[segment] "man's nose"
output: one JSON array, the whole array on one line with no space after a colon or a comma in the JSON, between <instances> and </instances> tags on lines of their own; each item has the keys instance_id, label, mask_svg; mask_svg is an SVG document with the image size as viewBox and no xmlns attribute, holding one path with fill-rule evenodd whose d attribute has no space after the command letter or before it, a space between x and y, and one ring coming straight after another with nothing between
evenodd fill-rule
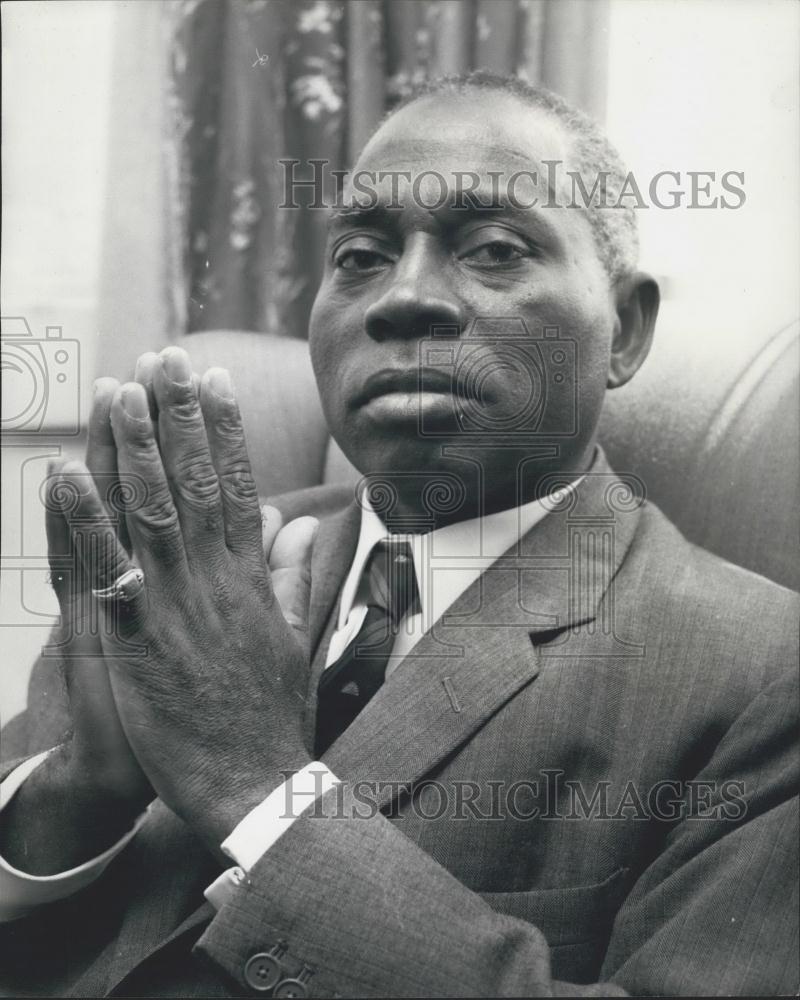
<instances>
[{"instance_id":1,"label":"man's nose","mask_svg":"<svg viewBox=\"0 0 800 1000\"><path fill-rule=\"evenodd\" d=\"M432 336L432 327L447 326L463 327L462 308L457 298L447 286L447 277L444 272L444 262L435 254L420 245L406 252L395 266L390 285L379 299L368 308L365 315L365 326L368 336L377 341L392 339L418 339Z\"/></svg>"}]
</instances>

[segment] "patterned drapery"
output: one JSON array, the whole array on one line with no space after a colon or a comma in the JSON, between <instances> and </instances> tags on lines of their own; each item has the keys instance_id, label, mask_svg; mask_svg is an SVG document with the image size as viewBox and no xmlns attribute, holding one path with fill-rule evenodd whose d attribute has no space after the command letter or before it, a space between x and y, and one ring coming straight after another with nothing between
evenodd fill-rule
<instances>
[{"instance_id":1,"label":"patterned drapery","mask_svg":"<svg viewBox=\"0 0 800 1000\"><path fill-rule=\"evenodd\" d=\"M309 310L319 280L324 213L278 208L284 196L284 159L325 159L334 170L348 167L381 116L416 82L430 76L484 68L540 81L601 118L604 111L608 0L172 0L123 6L116 66L120 77L113 109L116 138L111 158L112 180L106 238L105 315L118 351L127 325L132 333L146 323L150 339L168 341L186 332L217 328L245 328L304 338ZM137 283L145 296L161 298L148 306L135 291ZM136 34L146 36L145 47L136 45ZM129 72L143 84L132 88Z\"/></svg>"}]
</instances>

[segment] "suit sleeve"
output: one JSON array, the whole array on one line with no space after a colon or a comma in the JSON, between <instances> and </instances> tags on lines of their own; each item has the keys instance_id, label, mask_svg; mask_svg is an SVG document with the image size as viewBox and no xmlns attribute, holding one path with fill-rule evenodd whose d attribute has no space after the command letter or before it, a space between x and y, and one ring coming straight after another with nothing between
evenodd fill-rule
<instances>
[{"instance_id":1,"label":"suit sleeve","mask_svg":"<svg viewBox=\"0 0 800 1000\"><path fill-rule=\"evenodd\" d=\"M616 917L599 983L585 986L552 979L549 948L543 934L532 924L498 913L419 848L382 814L362 819L346 785L343 794L328 793L324 818L310 809L255 866L247 879L214 919L195 947L248 990L248 961L283 940L288 949L282 961L291 975L305 976L310 995L383 996L448 996L781 994L797 992L797 761L795 752L797 685L793 677L763 690L722 737L697 779L719 790L726 781L741 781L741 804L711 820L691 814L671 829L653 860L639 874Z\"/></svg>"},{"instance_id":2,"label":"suit sleeve","mask_svg":"<svg viewBox=\"0 0 800 1000\"><path fill-rule=\"evenodd\" d=\"M39 657L34 665L29 685L28 708L8 722L0 735L2 762L0 766L0 814L26 779L64 739L70 729L66 692L57 660ZM72 896L98 879L111 861L125 848L144 822L146 814L142 814L130 830L108 849L73 869L46 876L34 876L15 868L0 856L0 924L15 921L48 904Z\"/></svg>"}]
</instances>

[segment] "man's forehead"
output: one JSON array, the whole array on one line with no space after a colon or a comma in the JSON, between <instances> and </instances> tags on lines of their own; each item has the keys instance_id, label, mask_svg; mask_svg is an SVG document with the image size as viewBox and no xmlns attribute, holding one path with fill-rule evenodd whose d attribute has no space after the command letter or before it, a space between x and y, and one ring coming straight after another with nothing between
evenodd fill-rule
<instances>
[{"instance_id":1,"label":"man's forehead","mask_svg":"<svg viewBox=\"0 0 800 1000\"><path fill-rule=\"evenodd\" d=\"M362 226L395 227L469 224L473 218L512 218L530 228L532 237L546 241L553 238L594 246L584 213L566 211L570 193L565 187L565 170L573 169L572 142L559 121L545 111L529 105L510 94L492 93L427 95L397 111L371 138L345 182L340 207L329 219L330 234Z\"/></svg>"},{"instance_id":2,"label":"man's forehead","mask_svg":"<svg viewBox=\"0 0 800 1000\"><path fill-rule=\"evenodd\" d=\"M359 157L355 169L368 171L393 170L437 169L451 173L458 171L488 175L490 171L536 170L546 160L556 160L569 167L571 144L561 124L543 110L530 106L511 94L478 93L427 95L401 109L379 128Z\"/></svg>"}]
</instances>

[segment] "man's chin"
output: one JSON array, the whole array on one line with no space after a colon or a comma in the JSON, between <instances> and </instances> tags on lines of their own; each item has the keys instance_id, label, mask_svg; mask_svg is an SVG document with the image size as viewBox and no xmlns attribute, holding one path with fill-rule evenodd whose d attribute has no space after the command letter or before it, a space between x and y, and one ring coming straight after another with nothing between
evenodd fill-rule
<instances>
[{"instance_id":1,"label":"man's chin","mask_svg":"<svg viewBox=\"0 0 800 1000\"><path fill-rule=\"evenodd\" d=\"M448 467L451 463L444 452L447 445L457 443L457 437L450 441L434 440L421 437L415 428L403 430L395 428L392 433L372 438L367 446L354 448L351 440L346 452L353 465L365 476L369 475L435 473Z\"/></svg>"}]
</instances>

